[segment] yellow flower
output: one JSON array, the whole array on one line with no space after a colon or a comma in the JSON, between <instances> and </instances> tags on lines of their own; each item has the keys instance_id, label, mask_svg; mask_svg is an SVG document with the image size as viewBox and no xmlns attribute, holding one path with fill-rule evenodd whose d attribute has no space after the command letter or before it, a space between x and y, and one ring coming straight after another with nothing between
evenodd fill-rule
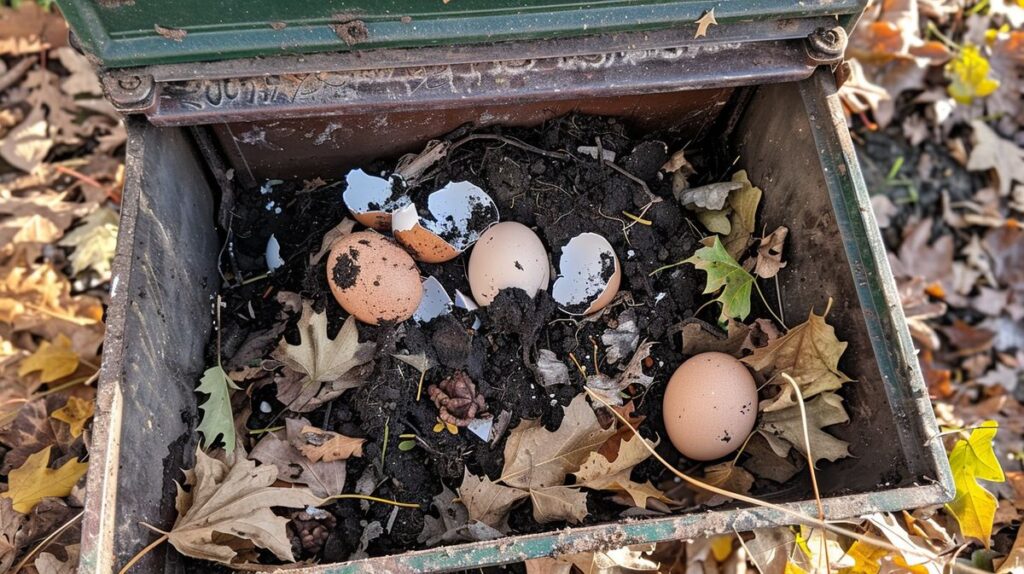
<instances>
[{"instance_id":1,"label":"yellow flower","mask_svg":"<svg viewBox=\"0 0 1024 574\"><path fill-rule=\"evenodd\" d=\"M990 65L977 46L966 44L960 51L955 58L946 65L946 74L951 81L947 91L958 103L969 104L977 97L984 97L993 93L1001 85L997 79L989 77Z\"/></svg>"}]
</instances>

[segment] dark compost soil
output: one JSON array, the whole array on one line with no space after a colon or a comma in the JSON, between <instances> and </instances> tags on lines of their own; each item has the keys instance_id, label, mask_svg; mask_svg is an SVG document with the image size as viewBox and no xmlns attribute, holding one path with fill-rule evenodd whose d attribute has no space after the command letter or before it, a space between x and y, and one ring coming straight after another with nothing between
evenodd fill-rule
<instances>
[{"instance_id":1,"label":"dark compost soil","mask_svg":"<svg viewBox=\"0 0 1024 574\"><path fill-rule=\"evenodd\" d=\"M440 367L429 370L423 388L461 368L475 381L491 413L511 412L510 429L526 418L539 419L551 430L560 425L564 406L582 391L582 378L568 359L570 352L592 372L594 363L610 375L624 364L608 365L600 338L626 308L633 308L641 338L657 342L644 371L656 380L646 394L634 388L637 412L647 417L643 432L665 437L660 413L663 385L683 359L674 327L704 304L704 275L687 266L650 276L653 270L693 255L701 235L672 197L669 179L658 172L670 153L683 144L670 133L636 139L614 118L567 116L530 129L490 128L483 133L507 135L544 150L569 152L571 160L554 159L495 139L476 139L455 149L410 192L414 199L451 181L466 180L483 187L498 203L502 221L518 221L536 230L557 263L560 247L579 232L590 231L606 236L617 252L623 272L622 290L631 293L595 320L575 320L558 310L546 291L532 299L520 290L504 290L492 304L476 313L482 327L473 331L474 317L461 309L422 325L410 320L401 325L359 326L361 340L377 341L376 369L366 384L304 416L315 425L347 435L367 438L363 457L349 459L346 492L354 491L356 482L366 473L378 483L374 495L421 504L421 509L398 509L389 533L374 540L367 551L374 556L423 547L417 541L433 498L445 485L455 491L465 470L495 478L500 474L507 431L493 448L466 430L455 435L433 432L438 410L426 397L415 401L418 372L392 358L392 352L425 353ZM276 323L280 308L275 292L295 291L318 310L326 308L332 337L345 317L327 286L324 260L311 268L306 262L320 247L323 234L346 216L342 181L308 190L286 182L250 191L237 198L223 266L249 278L265 273L264 251L270 233L278 239L286 264L265 279L223 290L222 352L227 364L247 337ZM328 508L337 522L317 559L330 562L348 559L368 522L388 523L394 507L342 500ZM617 164L647 184L653 193L664 198L643 215L651 224L629 225L623 212L639 214L649 199L639 184L576 149L599 141L601 148L617 153ZM249 388L249 429L280 423L283 405L276 400L273 383ZM539 349L549 349L570 367L571 384L543 388L532 370ZM452 295L456 289L469 294L465 255L441 265L419 264L422 275L435 276ZM588 524L614 520L627 508L610 501L607 493L590 492ZM530 533L564 526L534 523L529 504L522 504L510 516L511 533ZM729 168L712 163L724 154L686 150L700 174L720 174ZM650 459L634 469L633 479L658 483L668 476L658 463ZM400 434L415 433L430 446L404 451L397 448ZM376 175L394 168L394 157L363 168ZM672 461L680 457L664 439L659 450ZM701 317L713 321L718 309L709 305ZM297 343L293 316L286 337ZM385 430L390 438L381 464ZM262 350L268 354L275 342L269 339ZM304 550L296 558L315 558Z\"/></svg>"}]
</instances>

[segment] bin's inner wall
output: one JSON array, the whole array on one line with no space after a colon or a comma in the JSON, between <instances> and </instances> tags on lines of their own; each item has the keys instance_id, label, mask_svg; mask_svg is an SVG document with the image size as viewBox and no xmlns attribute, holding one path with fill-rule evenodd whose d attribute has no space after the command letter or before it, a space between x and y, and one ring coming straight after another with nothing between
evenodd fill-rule
<instances>
[{"instance_id":1,"label":"bin's inner wall","mask_svg":"<svg viewBox=\"0 0 1024 574\"><path fill-rule=\"evenodd\" d=\"M318 176L329 179L338 177L346 171L372 160L420 151L426 141L441 137L466 124L482 127L493 125L530 126L573 112L621 117L637 130L658 130L673 128L694 136L705 135L714 124L729 101L734 88L711 89L626 96L558 100L535 103L427 109L321 118L274 120L247 123L215 124L212 128L228 161L243 185L259 184L268 179L306 179Z\"/></svg>"},{"instance_id":2,"label":"bin's inner wall","mask_svg":"<svg viewBox=\"0 0 1024 574\"><path fill-rule=\"evenodd\" d=\"M833 464L822 464L819 473L823 496L875 491L883 487L908 484L917 478L910 471L871 344L850 267L822 170L827 169L816 148L807 111L795 82L756 87L752 98L730 89L710 89L657 94L482 107L460 107L295 120L269 120L252 123L220 124L212 127L228 160L243 183L258 184L269 178L337 178L348 169L372 160L420 150L426 141L442 136L465 124L529 126L571 112L619 116L634 130L655 131L671 129L698 146L728 147L765 193L758 223L770 231L780 224L790 228L786 249L787 266L779 275L785 317L790 327L803 321L812 309L823 313L830 297L834 300L827 320L849 345L839 366L856 381L842 390L852 422L827 429L851 444L852 457ZM811 495L806 484L784 486L774 497L803 501ZM722 142L725 114L740 118L728 142ZM768 281L766 293L774 301L774 286ZM741 114L732 115L741 104Z\"/></svg>"},{"instance_id":3,"label":"bin's inner wall","mask_svg":"<svg viewBox=\"0 0 1024 574\"><path fill-rule=\"evenodd\" d=\"M888 395L874 354L846 252L822 169L835 169L818 150L797 83L760 86L750 101L732 137L732 146L740 159L737 166L746 169L752 182L764 191L758 222L767 234L782 224L790 229L783 256L788 265L777 275L786 324L791 327L803 322L811 311L824 313L830 297L833 301L827 320L840 339L849 343L840 363L840 369L856 381L845 385L841 391L851 423L826 427L828 432L850 443L851 458L818 465L818 481L823 495L871 491L910 483L917 479L910 470ZM764 282L769 303L775 301L773 282Z\"/></svg>"}]
</instances>

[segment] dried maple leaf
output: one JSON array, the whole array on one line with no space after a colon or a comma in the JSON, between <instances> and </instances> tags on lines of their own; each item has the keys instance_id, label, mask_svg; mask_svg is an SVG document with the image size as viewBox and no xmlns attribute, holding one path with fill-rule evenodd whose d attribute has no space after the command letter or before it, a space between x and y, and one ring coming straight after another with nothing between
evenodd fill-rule
<instances>
[{"instance_id":1,"label":"dried maple leaf","mask_svg":"<svg viewBox=\"0 0 1024 574\"><path fill-rule=\"evenodd\" d=\"M706 37L708 29L712 25L716 25L718 24L715 18L714 12L714 8L711 8L695 22L698 26L694 38Z\"/></svg>"},{"instance_id":2,"label":"dried maple leaf","mask_svg":"<svg viewBox=\"0 0 1024 574\"><path fill-rule=\"evenodd\" d=\"M109 277L116 246L118 227L118 214L112 209L101 207L84 218L81 225L70 232L57 243L61 246L75 248L69 258L71 263L73 275L77 275L90 268L101 277Z\"/></svg>"},{"instance_id":3,"label":"dried maple leaf","mask_svg":"<svg viewBox=\"0 0 1024 574\"><path fill-rule=\"evenodd\" d=\"M273 514L271 507L300 508L319 505L323 502L306 488L278 488L270 486L277 480L278 469L272 465L257 466L239 453L228 456L227 463L216 460L197 448L195 468L185 471L187 491L179 486L175 506L179 515L167 536L170 543L182 554L196 558L229 564L237 558L240 551L251 550L255 546L268 550L280 559L290 562L294 560L286 528L289 519Z\"/></svg>"},{"instance_id":4,"label":"dried maple leaf","mask_svg":"<svg viewBox=\"0 0 1024 574\"><path fill-rule=\"evenodd\" d=\"M93 417L95 406L94 401L71 396L69 397L65 406L54 411L50 416L55 420L67 423L72 437L79 437L84 431L85 424Z\"/></svg>"},{"instance_id":5,"label":"dried maple leaf","mask_svg":"<svg viewBox=\"0 0 1024 574\"><path fill-rule=\"evenodd\" d=\"M500 538L505 535L503 530L507 531L507 525L502 521L500 525L500 530L476 520L470 520L468 511L465 505L461 503L447 486L442 485L442 492L433 498L432 504L438 512L440 518L435 518L427 513L424 518L424 526L417 540L429 547L442 542L478 541Z\"/></svg>"},{"instance_id":6,"label":"dried maple leaf","mask_svg":"<svg viewBox=\"0 0 1024 574\"><path fill-rule=\"evenodd\" d=\"M219 364L206 370L196 391L210 395L206 401L198 406L202 413L201 421L196 430L202 434L203 438L201 442L204 448L212 446L219 436L227 449L233 449L236 442L234 422L234 418L231 407L230 395L232 390L240 390L228 376Z\"/></svg>"},{"instance_id":7,"label":"dried maple leaf","mask_svg":"<svg viewBox=\"0 0 1024 574\"><path fill-rule=\"evenodd\" d=\"M329 339L327 333L327 317L325 312L314 313L309 303L304 303L302 315L298 323L301 342L297 345L290 345L283 338L272 356L283 363L289 368L305 375L294 383L300 390L295 399L288 401L289 407L302 406L312 400L325 382L332 382L332 390L339 394L350 388L361 386L366 381L358 376L350 376L357 373L353 370L371 361L376 347L375 343L360 343L355 318L351 316L346 320L336 338ZM282 390L279 383L279 397Z\"/></svg>"},{"instance_id":8,"label":"dried maple leaf","mask_svg":"<svg viewBox=\"0 0 1024 574\"><path fill-rule=\"evenodd\" d=\"M302 429L312 428L306 419L291 418L285 420L285 430L269 433L261 439L252 450L250 457L267 465L274 465L278 470L277 479L293 483L308 485L313 494L324 498L340 494L344 488L346 477L346 464L343 460L331 461L313 461L298 450L306 444Z\"/></svg>"},{"instance_id":9,"label":"dried maple leaf","mask_svg":"<svg viewBox=\"0 0 1024 574\"><path fill-rule=\"evenodd\" d=\"M323 430L313 426L305 426L298 432L303 442L299 447L300 452L313 462L323 461L330 462L344 460L354 456L359 457L363 456L363 446L367 439L350 437L337 433Z\"/></svg>"},{"instance_id":10,"label":"dried maple leaf","mask_svg":"<svg viewBox=\"0 0 1024 574\"><path fill-rule=\"evenodd\" d=\"M498 482L517 488L531 489L562 485L567 475L577 469L592 451L596 450L616 431L612 428L603 429L585 396L581 394L574 398L569 406L565 407L562 423L556 431L549 431L535 421L524 421L511 432L504 451L505 464Z\"/></svg>"},{"instance_id":11,"label":"dried maple leaf","mask_svg":"<svg viewBox=\"0 0 1024 574\"><path fill-rule=\"evenodd\" d=\"M833 461L850 456L848 449L849 443L836 438L824 431L823 427L849 422L849 417L845 410L842 397L832 392L825 392L807 402L806 407L808 434L811 445L812 464L821 459ZM757 430L767 439L769 444L778 456L787 456L791 445L796 447L800 453L806 456L807 448L803 438L803 422L799 406L793 406L786 409L764 414Z\"/></svg>"},{"instance_id":12,"label":"dried maple leaf","mask_svg":"<svg viewBox=\"0 0 1024 574\"><path fill-rule=\"evenodd\" d=\"M9 491L0 494L0 496L12 499L13 509L27 515L43 498L67 496L78 481L85 473L89 463L82 463L75 459L69 460L58 469L48 469L52 446L48 446L42 450L30 456L22 466L11 471L8 476Z\"/></svg>"},{"instance_id":13,"label":"dried maple leaf","mask_svg":"<svg viewBox=\"0 0 1024 574\"><path fill-rule=\"evenodd\" d=\"M973 171L994 169L997 176L1000 197L1008 197L1014 181L1024 184L1024 150L1016 145L1013 141L1001 138L997 133L980 120L975 120L970 123L973 130L975 145L968 160L967 169Z\"/></svg>"},{"instance_id":14,"label":"dried maple leaf","mask_svg":"<svg viewBox=\"0 0 1024 574\"><path fill-rule=\"evenodd\" d=\"M825 322L832 300L821 317L810 311L807 321L791 329L787 333L763 347L755 349L752 355L740 360L772 379L785 372L796 381L805 400L824 392L840 388L843 384L853 380L838 370L838 362L848 344L838 340L832 327ZM796 404L793 388L779 379L780 393L761 407L764 412L778 411Z\"/></svg>"},{"instance_id":15,"label":"dried maple leaf","mask_svg":"<svg viewBox=\"0 0 1024 574\"><path fill-rule=\"evenodd\" d=\"M74 373L77 369L79 364L79 357L71 347L71 342L65 335L59 335L52 343L43 341L37 351L22 361L18 371L19 376L25 376L34 372L40 372L40 382L45 383L53 382Z\"/></svg>"}]
</instances>

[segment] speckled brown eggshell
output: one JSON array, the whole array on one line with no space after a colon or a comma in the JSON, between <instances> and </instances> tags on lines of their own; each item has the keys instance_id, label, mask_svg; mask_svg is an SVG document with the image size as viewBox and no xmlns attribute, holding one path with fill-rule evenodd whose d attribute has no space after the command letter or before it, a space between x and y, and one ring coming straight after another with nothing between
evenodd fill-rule
<instances>
[{"instance_id":1,"label":"speckled brown eggshell","mask_svg":"<svg viewBox=\"0 0 1024 574\"><path fill-rule=\"evenodd\" d=\"M376 325L383 321L401 322L412 317L421 300L423 291L418 268L410 255L386 237L372 231L363 231L341 237L332 244L327 266L328 282L335 298L342 307L361 322Z\"/></svg>"},{"instance_id":2,"label":"speckled brown eggshell","mask_svg":"<svg viewBox=\"0 0 1024 574\"><path fill-rule=\"evenodd\" d=\"M693 356L676 369L667 386L663 401L663 414L667 435L677 450L688 458L700 461L715 460L734 452L744 441L753 428L756 420L758 399L755 381L745 365L730 355L717 352L707 352Z\"/></svg>"}]
</instances>

